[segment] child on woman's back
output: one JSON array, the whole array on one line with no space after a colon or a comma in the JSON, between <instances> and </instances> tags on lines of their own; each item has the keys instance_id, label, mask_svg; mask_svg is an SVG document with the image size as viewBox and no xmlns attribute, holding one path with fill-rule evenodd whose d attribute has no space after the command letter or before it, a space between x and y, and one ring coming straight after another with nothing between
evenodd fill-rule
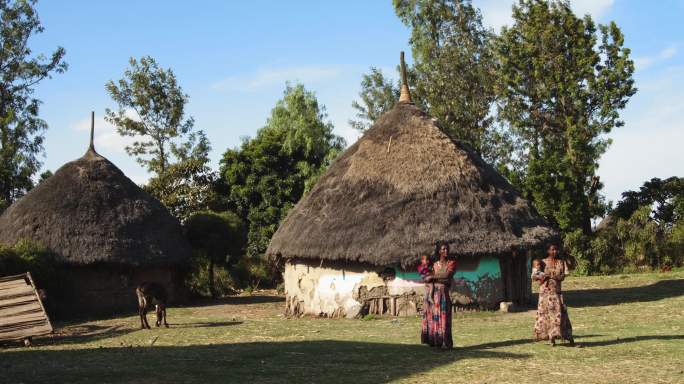
<instances>
[{"instance_id":1,"label":"child on woman's back","mask_svg":"<svg viewBox=\"0 0 684 384\"><path fill-rule=\"evenodd\" d=\"M540 283L543 282L547 275L543 272L542 267L540 260L536 259L535 258L532 262L532 280L536 280L540 282Z\"/></svg>"},{"instance_id":2,"label":"child on woman's back","mask_svg":"<svg viewBox=\"0 0 684 384\"><path fill-rule=\"evenodd\" d=\"M426 281L427 277L432 276L433 272L432 268L432 264L429 259L427 255L421 255L421 259L420 263L418 267L418 271L424 281Z\"/></svg>"}]
</instances>

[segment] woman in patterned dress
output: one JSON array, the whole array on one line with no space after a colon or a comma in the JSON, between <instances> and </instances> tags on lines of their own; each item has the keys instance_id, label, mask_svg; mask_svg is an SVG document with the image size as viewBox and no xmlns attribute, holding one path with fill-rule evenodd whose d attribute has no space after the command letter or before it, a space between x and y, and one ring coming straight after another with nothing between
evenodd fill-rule
<instances>
[{"instance_id":1,"label":"woman in patterned dress","mask_svg":"<svg viewBox=\"0 0 684 384\"><path fill-rule=\"evenodd\" d=\"M439 259L432 266L432 268L427 267L423 262L418 269L426 283L426 294L423 307L421 326L421 342L429 345L433 347L441 347L447 349L453 348L452 334L451 330L452 314L452 304L450 296L450 287L456 267L456 262L452 260L448 260L449 246L446 242L442 243L438 242L436 248Z\"/></svg>"},{"instance_id":2,"label":"woman in patterned dress","mask_svg":"<svg viewBox=\"0 0 684 384\"><path fill-rule=\"evenodd\" d=\"M534 329L535 340L548 340L553 347L557 338L568 341L574 346L574 340L572 334L572 327L568 314L566 305L564 304L561 287L561 283L565 278L567 271L567 266L565 262L557 258L558 252L558 248L556 244L550 244L547 248L547 258L541 261L541 273L533 274L532 279L540 283L539 294L538 307Z\"/></svg>"}]
</instances>

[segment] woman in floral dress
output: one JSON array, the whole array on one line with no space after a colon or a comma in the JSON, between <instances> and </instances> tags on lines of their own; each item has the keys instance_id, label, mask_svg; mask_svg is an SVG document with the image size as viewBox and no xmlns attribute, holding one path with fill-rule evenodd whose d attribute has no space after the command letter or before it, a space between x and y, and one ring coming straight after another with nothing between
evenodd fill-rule
<instances>
[{"instance_id":1,"label":"woman in floral dress","mask_svg":"<svg viewBox=\"0 0 684 384\"><path fill-rule=\"evenodd\" d=\"M552 346L555 346L555 341L558 339L569 341L571 345L574 345L574 340L572 334L572 327L562 295L561 284L567 273L567 266L565 262L557 258L558 252L558 248L556 244L550 244L547 249L547 258L541 260L539 271L534 272L531 279L540 283L539 294L538 307L534 329L535 340L548 340Z\"/></svg>"},{"instance_id":2,"label":"woman in floral dress","mask_svg":"<svg viewBox=\"0 0 684 384\"><path fill-rule=\"evenodd\" d=\"M448 242L438 243L436 248L439 259L431 266L423 259L418 269L426 284L426 293L423 308L421 327L421 342L430 346L451 349L453 345L451 328L452 318L452 304L449 291L456 267L456 261L448 260L449 248Z\"/></svg>"}]
</instances>

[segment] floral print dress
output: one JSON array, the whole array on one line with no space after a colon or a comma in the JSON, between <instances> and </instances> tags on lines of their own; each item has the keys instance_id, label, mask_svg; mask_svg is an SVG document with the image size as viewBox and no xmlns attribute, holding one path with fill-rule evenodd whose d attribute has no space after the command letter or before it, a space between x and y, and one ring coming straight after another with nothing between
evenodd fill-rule
<instances>
[{"instance_id":1,"label":"floral print dress","mask_svg":"<svg viewBox=\"0 0 684 384\"><path fill-rule=\"evenodd\" d=\"M541 262L543 274L546 278L542 283L538 274L531 277L540 283L538 307L534 329L534 336L536 340L544 340L561 339L573 342L572 331L572 327L562 295L561 284L564 279L567 272L565 263L560 259L546 259Z\"/></svg>"}]
</instances>

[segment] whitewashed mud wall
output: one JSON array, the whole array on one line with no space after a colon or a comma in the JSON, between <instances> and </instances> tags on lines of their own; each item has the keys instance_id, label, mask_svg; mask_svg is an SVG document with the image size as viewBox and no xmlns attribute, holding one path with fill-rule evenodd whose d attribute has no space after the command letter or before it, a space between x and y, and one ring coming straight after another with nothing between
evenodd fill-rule
<instances>
[{"instance_id":1,"label":"whitewashed mud wall","mask_svg":"<svg viewBox=\"0 0 684 384\"><path fill-rule=\"evenodd\" d=\"M316 316L353 318L368 313L398 315L409 315L417 313L424 293L424 284L404 279L398 277L385 282L375 270L359 266L352 270L342 269L338 266L332 267L316 266L309 263L287 262L285 266L284 279L286 298L286 314L292 316L312 315Z\"/></svg>"}]
</instances>

